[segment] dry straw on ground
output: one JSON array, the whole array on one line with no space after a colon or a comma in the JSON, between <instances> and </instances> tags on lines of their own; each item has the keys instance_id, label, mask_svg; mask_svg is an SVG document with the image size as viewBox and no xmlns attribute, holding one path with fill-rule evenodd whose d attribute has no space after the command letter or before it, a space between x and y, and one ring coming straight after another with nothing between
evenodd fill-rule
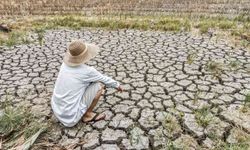
<instances>
[{"instance_id":1,"label":"dry straw on ground","mask_svg":"<svg viewBox=\"0 0 250 150\"><path fill-rule=\"evenodd\" d=\"M0 3L0 14L18 15L37 14L35 15L48 14L59 14L80 13L89 14L91 15L96 14L100 15L115 14L123 14L127 13L132 14L143 14L170 13L168 12L181 13L186 12L190 13L194 13L225 14L232 14L249 13L250 6L250 2L247 0L184 0L133 0L70 0L72 1L64 0L21 0L23 1L15 0L2 0Z\"/></svg>"}]
</instances>

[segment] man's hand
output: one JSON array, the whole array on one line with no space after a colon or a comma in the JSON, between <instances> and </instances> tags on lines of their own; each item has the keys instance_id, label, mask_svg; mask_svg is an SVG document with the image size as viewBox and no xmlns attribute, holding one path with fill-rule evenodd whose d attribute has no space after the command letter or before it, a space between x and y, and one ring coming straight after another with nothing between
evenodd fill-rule
<instances>
[{"instance_id":1,"label":"man's hand","mask_svg":"<svg viewBox=\"0 0 250 150\"><path fill-rule=\"evenodd\" d=\"M123 90L121 86L120 85L117 89L118 92L123 92Z\"/></svg>"}]
</instances>

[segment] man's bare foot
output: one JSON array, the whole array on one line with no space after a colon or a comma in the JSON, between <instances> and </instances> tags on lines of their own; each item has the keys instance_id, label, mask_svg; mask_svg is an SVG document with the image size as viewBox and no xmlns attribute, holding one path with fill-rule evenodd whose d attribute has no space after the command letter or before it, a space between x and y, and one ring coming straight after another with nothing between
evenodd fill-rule
<instances>
[{"instance_id":1,"label":"man's bare foot","mask_svg":"<svg viewBox=\"0 0 250 150\"><path fill-rule=\"evenodd\" d=\"M106 115L104 114L102 114L90 112L91 113L88 113L84 115L82 120L84 121L82 122L89 122L96 121L94 122L105 119Z\"/></svg>"}]
</instances>

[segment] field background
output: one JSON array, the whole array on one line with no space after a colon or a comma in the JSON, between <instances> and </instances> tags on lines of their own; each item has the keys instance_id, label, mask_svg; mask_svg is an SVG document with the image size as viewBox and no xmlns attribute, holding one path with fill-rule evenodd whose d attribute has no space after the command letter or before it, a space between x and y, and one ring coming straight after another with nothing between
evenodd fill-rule
<instances>
[{"instance_id":1,"label":"field background","mask_svg":"<svg viewBox=\"0 0 250 150\"><path fill-rule=\"evenodd\" d=\"M86 15L118 14L122 14L126 13L139 15L138 14L174 13L178 12L179 13L210 14L230 14L230 16L233 14L250 14L250 0L0 0L0 16L13 15L44 15L67 14L73 14L78 13Z\"/></svg>"},{"instance_id":2,"label":"field background","mask_svg":"<svg viewBox=\"0 0 250 150\"><path fill-rule=\"evenodd\" d=\"M122 149L183 149L248 150L250 146L250 52L250 25L250 0L0 0L0 149L19 149L23 146L28 147L32 146L31 150L52 149L92 149L109 145L108 149L114 149L113 145ZM90 64L121 82L125 93L118 93L110 89L106 91L102 101L97 105L96 112L106 112L108 118L97 123L80 124L73 128L63 128L52 113L50 103L55 83L68 42L75 38L95 43L101 48L100 55Z\"/></svg>"}]
</instances>

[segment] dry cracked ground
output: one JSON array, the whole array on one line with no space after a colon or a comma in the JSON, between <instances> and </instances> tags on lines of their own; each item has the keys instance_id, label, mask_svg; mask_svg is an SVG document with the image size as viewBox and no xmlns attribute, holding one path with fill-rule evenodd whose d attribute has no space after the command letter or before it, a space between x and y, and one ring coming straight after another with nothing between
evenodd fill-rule
<instances>
[{"instance_id":1,"label":"dry cracked ground","mask_svg":"<svg viewBox=\"0 0 250 150\"><path fill-rule=\"evenodd\" d=\"M50 30L46 32L44 46L35 44L15 46L11 48L1 47L0 52L0 95L3 101L7 94L15 106L23 105L31 108L32 112L40 117L42 121L52 120L53 126L48 138L50 142L65 145L83 140L87 143L75 148L77 149L94 149L98 150L105 149L109 150L124 149L166 149L170 146L185 149L196 149L205 148L212 149L218 139L230 143L238 143L237 134L242 131L245 135L250 133L250 116L248 110L244 109L246 96L250 91L250 55L245 49L235 49L226 45L223 41L215 43L206 37L198 37L185 33L170 33L154 31L124 30L109 31L98 29L90 29L86 28L78 31L66 30ZM53 116L50 106L50 100L55 82L67 44L73 39L83 39L97 44L101 49L100 53L89 65L96 67L99 71L114 78L120 82L125 90L123 93L117 93L116 90L107 88L105 93L95 111L100 112L105 112L107 116L106 120L90 124L80 123L72 128L66 128L60 125ZM34 34L31 38L37 38Z\"/></svg>"}]
</instances>

